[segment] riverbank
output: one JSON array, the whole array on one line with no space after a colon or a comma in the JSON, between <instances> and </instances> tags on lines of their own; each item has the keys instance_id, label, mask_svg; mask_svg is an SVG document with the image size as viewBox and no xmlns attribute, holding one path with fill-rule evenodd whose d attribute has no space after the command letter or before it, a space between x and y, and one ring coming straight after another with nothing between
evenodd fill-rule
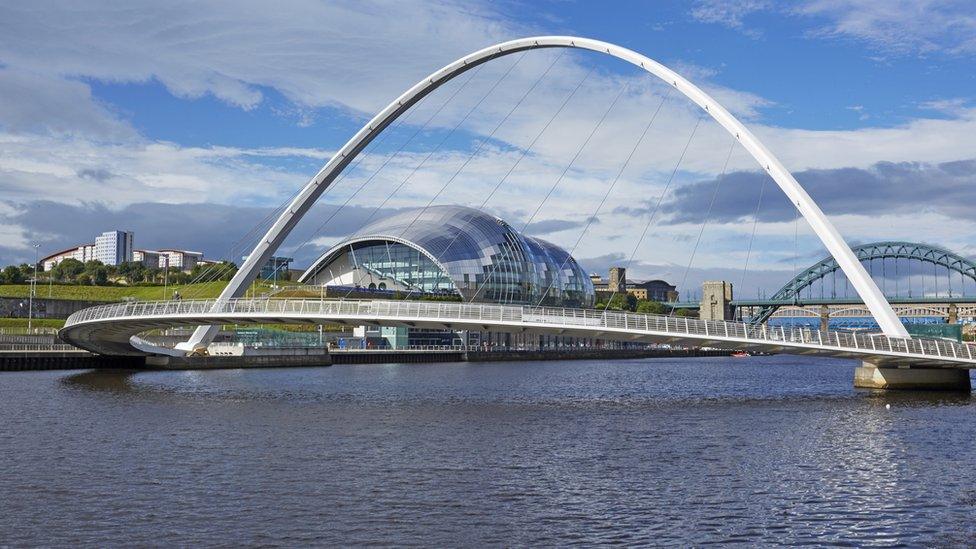
<instances>
[{"instance_id":1,"label":"riverbank","mask_svg":"<svg viewBox=\"0 0 976 549\"><path fill-rule=\"evenodd\" d=\"M143 357L108 357L98 356L80 349L68 350L26 350L18 351L0 350L0 372L55 370L80 370L105 368L110 369L132 369L145 367Z\"/></svg>"},{"instance_id":2,"label":"riverbank","mask_svg":"<svg viewBox=\"0 0 976 549\"><path fill-rule=\"evenodd\" d=\"M335 364L383 364L406 363L541 361L564 360L601 360L655 358L688 358L732 355L733 350L711 349L573 349L486 351L440 350L336 350L327 354L320 349L290 349L286 352L253 354L237 356L175 357L109 357L99 356L80 349L69 349L61 347L49 349L0 350L0 371L105 369L190 370L302 367L323 367Z\"/></svg>"}]
</instances>

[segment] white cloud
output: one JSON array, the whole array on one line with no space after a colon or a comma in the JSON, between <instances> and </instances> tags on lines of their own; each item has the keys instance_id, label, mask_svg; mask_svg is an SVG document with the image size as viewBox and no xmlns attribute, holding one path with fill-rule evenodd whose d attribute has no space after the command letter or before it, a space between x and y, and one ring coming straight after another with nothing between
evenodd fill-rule
<instances>
[{"instance_id":1,"label":"white cloud","mask_svg":"<svg viewBox=\"0 0 976 549\"><path fill-rule=\"evenodd\" d=\"M232 4L65 4L36 2L0 7L0 126L0 199L21 203L38 200L107 204L116 212L138 203L243 205L274 206L303 185L316 169L281 168L294 158L318 166L331 156L331 149L191 147L139 137L116 112L94 100L85 79L119 82L159 81L176 95L193 98L207 93L246 110L262 102L266 89L275 89L290 99L300 121L308 122L318 106L336 106L356 116L373 112L422 76L461 55L495 41L530 33L486 8L448 3L321 3L296 0L274 5L250 1ZM548 236L561 245L573 245L580 224L592 211L662 97L662 86L643 73L596 71L487 207L518 225L528 218L623 84L630 88L534 222L560 229ZM972 157L972 135L976 135L976 111L962 103L929 104L944 116L914 120L899 126L839 131L811 131L763 125L761 114L772 102L749 91L716 86L714 70L678 63L678 68L745 119L790 169L864 167L891 160L939 163ZM593 53L567 54L550 73L541 92L532 94L438 201L477 205L512 164L591 65ZM671 98L604 208L605 212L659 195L700 113L683 98ZM555 52L530 52L513 72L508 84L467 121L464 129L485 136L552 61ZM435 153L387 207L422 206L467 158L468 142ZM676 185L720 172L731 138L707 118L696 134ZM579 247L580 257L597 257L612 248L628 255L639 234L632 219L602 215ZM380 204L391 188L404 180L427 154L412 146L389 164L354 203L366 209ZM690 225L658 228L638 257L654 265L683 262L689 247L682 238L697 228ZM449 129L517 57L489 64L432 125ZM768 7L768 2L701 3L698 16L740 28L748 15ZM702 266L739 263L749 224L728 228L738 239L703 255ZM326 201L344 200L385 157L371 156ZM12 225L0 229L0 246L24 248L23 232ZM423 120L454 88L448 86L421 107L414 120ZM753 169L754 161L740 150L733 157L729 170ZM793 233L790 224L762 224L759 232L772 236ZM832 12L823 4L807 16L826 17ZM859 236L868 234L857 220L848 224Z\"/></svg>"},{"instance_id":2,"label":"white cloud","mask_svg":"<svg viewBox=\"0 0 976 549\"><path fill-rule=\"evenodd\" d=\"M945 118L919 118L894 127L868 127L850 130L810 130L757 126L752 128L784 162L789 169L796 171L811 168L867 167L878 162L892 161L941 162L973 158L973 137L976 133L976 108L958 109L953 117Z\"/></svg>"},{"instance_id":3,"label":"white cloud","mask_svg":"<svg viewBox=\"0 0 976 549\"><path fill-rule=\"evenodd\" d=\"M976 54L976 10L971 0L811 0L797 7L795 13L827 20L813 34L824 36L848 38L865 42L883 53L904 54L928 54L938 52L952 54Z\"/></svg>"},{"instance_id":4,"label":"white cloud","mask_svg":"<svg viewBox=\"0 0 976 549\"><path fill-rule=\"evenodd\" d=\"M289 149L236 149L224 147L208 148L184 147L172 143L139 141L120 143L103 143L76 137L0 134L0 198L8 200L49 200L68 203L97 202L119 207L142 201L169 203L196 203L203 202L248 204L280 201L282 195L292 194L306 178L261 163L254 157L303 154L320 160L326 153L316 150L304 151Z\"/></svg>"},{"instance_id":5,"label":"white cloud","mask_svg":"<svg viewBox=\"0 0 976 549\"><path fill-rule=\"evenodd\" d=\"M86 134L102 139L131 139L137 134L126 123L119 120L116 114L93 98L89 86L83 83L25 69L8 67L0 69L0 126L16 132L37 131L67 134Z\"/></svg>"},{"instance_id":6,"label":"white cloud","mask_svg":"<svg viewBox=\"0 0 976 549\"><path fill-rule=\"evenodd\" d=\"M810 36L853 40L867 44L882 55L932 54L969 55L976 53L976 11L971 0L805 0L787 3L776 3L763 0L698 0L689 13L697 21L727 26L755 39L762 35L762 28L746 24L747 17L763 11L798 17L815 26L808 32Z\"/></svg>"},{"instance_id":7,"label":"white cloud","mask_svg":"<svg viewBox=\"0 0 976 549\"><path fill-rule=\"evenodd\" d=\"M966 116L968 105L972 104L973 100L962 98L942 98L923 102L919 104L919 108L950 115L955 117L960 116Z\"/></svg>"},{"instance_id":8,"label":"white cloud","mask_svg":"<svg viewBox=\"0 0 976 549\"><path fill-rule=\"evenodd\" d=\"M14 224L0 223L0 247L22 252L18 256L26 259L27 253L31 248L31 244L29 241L27 232L24 227Z\"/></svg>"},{"instance_id":9,"label":"white cloud","mask_svg":"<svg viewBox=\"0 0 976 549\"><path fill-rule=\"evenodd\" d=\"M319 2L310 0L211 2L109 2L73 3L41 1L7 4L0 9L0 60L9 66L30 68L59 76L81 76L115 82L142 82L155 78L177 96L194 98L208 93L242 108L254 108L263 98L261 87L272 87L298 104L316 107L340 104L361 112L373 112L401 91L402 83L414 81L458 56L511 35L512 23L501 24L487 8L442 1Z\"/></svg>"},{"instance_id":10,"label":"white cloud","mask_svg":"<svg viewBox=\"0 0 976 549\"><path fill-rule=\"evenodd\" d=\"M762 34L758 29L745 27L744 18L754 13L767 10L772 7L770 2L766 0L698 0L691 11L692 17L701 22L720 24L743 32L751 37L758 37Z\"/></svg>"}]
</instances>

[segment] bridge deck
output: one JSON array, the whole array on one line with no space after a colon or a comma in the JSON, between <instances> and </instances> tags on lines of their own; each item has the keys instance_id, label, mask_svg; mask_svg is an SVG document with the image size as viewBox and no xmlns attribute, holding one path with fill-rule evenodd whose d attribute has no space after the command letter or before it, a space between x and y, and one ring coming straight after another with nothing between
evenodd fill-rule
<instances>
[{"instance_id":1,"label":"bridge deck","mask_svg":"<svg viewBox=\"0 0 976 549\"><path fill-rule=\"evenodd\" d=\"M878 335L759 326L735 322L707 321L687 318L581 309L439 302L366 300L235 299L221 302L216 300L132 302L92 307L71 315L59 335L72 344L101 354L129 355L168 351L150 347L134 336L150 329L199 324L296 323L341 323L545 333L617 340L654 342L855 358L884 366L907 365L923 367L976 368L976 351L973 346L944 340L912 338L894 338Z\"/></svg>"}]
</instances>

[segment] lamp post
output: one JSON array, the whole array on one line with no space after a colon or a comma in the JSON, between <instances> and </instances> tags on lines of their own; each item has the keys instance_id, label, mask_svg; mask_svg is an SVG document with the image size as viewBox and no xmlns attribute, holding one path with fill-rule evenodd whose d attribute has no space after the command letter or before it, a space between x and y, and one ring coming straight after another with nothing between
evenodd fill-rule
<instances>
[{"instance_id":1,"label":"lamp post","mask_svg":"<svg viewBox=\"0 0 976 549\"><path fill-rule=\"evenodd\" d=\"M29 286L28 324L28 332L30 332L32 328L33 299L36 287L37 272L38 252L39 244L33 244L34 251L33 274Z\"/></svg>"},{"instance_id":2,"label":"lamp post","mask_svg":"<svg viewBox=\"0 0 976 549\"><path fill-rule=\"evenodd\" d=\"M164 283L163 300L165 301L167 298L168 276L169 266L169 255L167 254L163 256L164 262Z\"/></svg>"}]
</instances>

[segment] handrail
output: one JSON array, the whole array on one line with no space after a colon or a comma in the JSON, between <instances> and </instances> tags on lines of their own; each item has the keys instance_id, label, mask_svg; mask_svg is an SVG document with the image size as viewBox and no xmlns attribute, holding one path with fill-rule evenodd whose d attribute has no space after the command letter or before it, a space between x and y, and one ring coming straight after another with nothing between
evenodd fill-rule
<instances>
[{"instance_id":1,"label":"handrail","mask_svg":"<svg viewBox=\"0 0 976 549\"><path fill-rule=\"evenodd\" d=\"M974 362L973 351L969 345L934 339L892 337L881 334L860 334L799 328L760 329L747 323L703 320L686 318L680 320L666 316L602 310L472 303L372 300L300 299L254 299L239 298L228 300L178 300L116 303L91 307L72 314L65 323L65 331L80 324L93 322L144 319L148 317L178 317L189 322L218 318L223 314L276 315L309 317L390 318L404 320L465 321L490 324L553 325L634 332L659 332L698 336L702 339L764 341L832 350L914 355L933 358L939 361Z\"/></svg>"},{"instance_id":2,"label":"handrail","mask_svg":"<svg viewBox=\"0 0 976 549\"><path fill-rule=\"evenodd\" d=\"M4 343L0 345L0 352L38 351L72 351L83 352L84 350L72 345L64 343L38 344L24 344Z\"/></svg>"}]
</instances>

